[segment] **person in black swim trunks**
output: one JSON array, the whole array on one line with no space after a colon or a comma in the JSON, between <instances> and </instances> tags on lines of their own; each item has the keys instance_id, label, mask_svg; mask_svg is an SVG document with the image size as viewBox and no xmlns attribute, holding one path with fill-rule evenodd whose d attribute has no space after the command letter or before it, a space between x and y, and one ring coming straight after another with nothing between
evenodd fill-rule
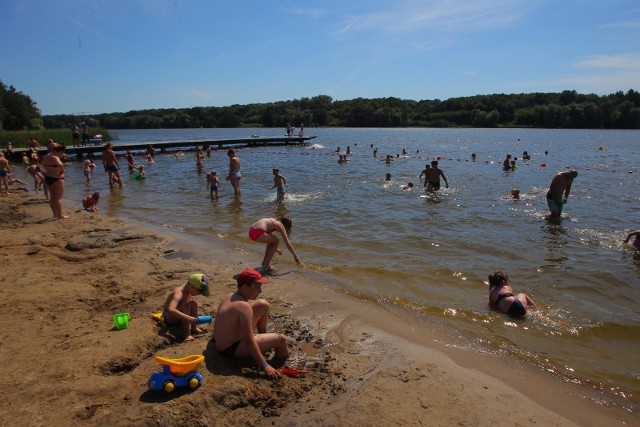
<instances>
[{"instance_id":1,"label":"person in black swim trunks","mask_svg":"<svg viewBox=\"0 0 640 427\"><path fill-rule=\"evenodd\" d=\"M431 167L426 173L425 177L425 181L426 191L431 192L440 190L440 177L442 177L445 182L446 188L448 188L448 182L442 170L438 166L438 161L431 161Z\"/></svg>"},{"instance_id":2,"label":"person in black swim trunks","mask_svg":"<svg viewBox=\"0 0 640 427\"><path fill-rule=\"evenodd\" d=\"M488 276L489 282L489 303L490 307L499 309L503 312L516 317L525 316L527 307L535 307L535 304L529 296L523 293L514 294L514 290L508 283L508 276L500 271L498 271Z\"/></svg>"},{"instance_id":3,"label":"person in black swim trunks","mask_svg":"<svg viewBox=\"0 0 640 427\"><path fill-rule=\"evenodd\" d=\"M280 375L278 371L268 364L263 354L265 351L275 348L275 357L279 359L287 359L289 355L286 336L278 333L266 333L269 310L269 303L265 300L257 298L262 291L262 284L269 282L257 270L246 269L236 276L237 284L237 292L226 295L221 301L216 314L214 325L214 334L215 346L218 352L227 357L237 359L252 357L270 379L277 379ZM258 333L254 335L254 329L257 329ZM255 302L249 303L250 299Z\"/></svg>"}]
</instances>

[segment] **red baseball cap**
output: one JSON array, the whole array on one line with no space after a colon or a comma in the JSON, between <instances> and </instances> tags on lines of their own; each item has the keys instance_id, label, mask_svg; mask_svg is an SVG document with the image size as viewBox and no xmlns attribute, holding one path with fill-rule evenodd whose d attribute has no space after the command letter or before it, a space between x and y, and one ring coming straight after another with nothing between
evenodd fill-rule
<instances>
[{"instance_id":1,"label":"red baseball cap","mask_svg":"<svg viewBox=\"0 0 640 427\"><path fill-rule=\"evenodd\" d=\"M236 278L238 285L248 284L252 284L253 282L266 283L269 281L268 279L263 277L260 272L252 269L246 269L237 275Z\"/></svg>"}]
</instances>

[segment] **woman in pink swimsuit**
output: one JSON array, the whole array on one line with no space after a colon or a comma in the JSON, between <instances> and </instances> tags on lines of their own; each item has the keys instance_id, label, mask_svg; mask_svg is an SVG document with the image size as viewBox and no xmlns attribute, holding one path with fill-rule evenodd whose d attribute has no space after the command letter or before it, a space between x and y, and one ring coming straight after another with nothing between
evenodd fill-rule
<instances>
[{"instance_id":1,"label":"woman in pink swimsuit","mask_svg":"<svg viewBox=\"0 0 640 427\"><path fill-rule=\"evenodd\" d=\"M271 260L277 251L281 256L283 252L277 248L281 240L271 233L277 232L281 234L286 246L293 256L297 264L302 264L296 253L289 239L291 231L292 223L291 219L287 216L283 216L279 219L271 218L263 218L255 222L249 230L249 237L254 241L267 244L262 264L265 274L275 271L271 264Z\"/></svg>"}]
</instances>

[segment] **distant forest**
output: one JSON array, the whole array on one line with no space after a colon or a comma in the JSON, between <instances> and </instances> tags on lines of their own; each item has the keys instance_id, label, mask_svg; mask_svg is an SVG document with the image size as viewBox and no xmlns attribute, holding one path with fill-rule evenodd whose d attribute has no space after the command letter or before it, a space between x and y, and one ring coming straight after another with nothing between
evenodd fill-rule
<instances>
[{"instance_id":1,"label":"distant forest","mask_svg":"<svg viewBox=\"0 0 640 427\"><path fill-rule=\"evenodd\" d=\"M154 109L93 115L89 117L81 117L70 115L49 115L43 117L44 126L48 128L70 127L74 122L86 121L92 126L114 129L187 128L284 127L288 123L297 128L302 122L307 127L477 127L482 128L505 127L610 129L640 129L640 93L634 90L603 96L593 94L585 95L569 90L559 93L506 94L483 95L456 98L415 101L395 98L358 99L337 101L325 95L271 103L240 105L221 107L200 107L176 109Z\"/></svg>"},{"instance_id":2,"label":"distant forest","mask_svg":"<svg viewBox=\"0 0 640 427\"><path fill-rule=\"evenodd\" d=\"M640 129L640 93L632 89L624 93L620 91L609 95L581 94L568 90L559 93L499 94L417 101L394 98L357 99L337 101L325 95L279 102L218 107L201 107L174 109L153 109L90 115L41 115L34 101L28 96L0 82L0 130L52 129L69 128L75 123L87 122L89 126L110 129L277 127L285 127L287 123L298 128L302 122L308 127L507 127L610 129Z\"/></svg>"}]
</instances>

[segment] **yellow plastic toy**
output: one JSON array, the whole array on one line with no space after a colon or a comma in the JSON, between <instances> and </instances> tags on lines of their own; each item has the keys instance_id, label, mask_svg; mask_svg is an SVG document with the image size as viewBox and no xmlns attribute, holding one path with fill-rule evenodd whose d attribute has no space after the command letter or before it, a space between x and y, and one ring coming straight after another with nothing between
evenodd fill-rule
<instances>
[{"instance_id":1,"label":"yellow plastic toy","mask_svg":"<svg viewBox=\"0 0 640 427\"><path fill-rule=\"evenodd\" d=\"M153 313L151 314L151 318L157 322L159 326L165 326L165 323L163 317L163 313L161 312L157 312L159 313Z\"/></svg>"},{"instance_id":2,"label":"yellow plastic toy","mask_svg":"<svg viewBox=\"0 0 640 427\"><path fill-rule=\"evenodd\" d=\"M202 376L197 370L204 359L204 355L192 355L183 358L173 359L157 356L155 357L155 361L163 365L163 372L154 372L148 382L148 386L149 390L163 390L166 392L172 392L177 387L188 386L193 389L197 388L202 382Z\"/></svg>"}]
</instances>

